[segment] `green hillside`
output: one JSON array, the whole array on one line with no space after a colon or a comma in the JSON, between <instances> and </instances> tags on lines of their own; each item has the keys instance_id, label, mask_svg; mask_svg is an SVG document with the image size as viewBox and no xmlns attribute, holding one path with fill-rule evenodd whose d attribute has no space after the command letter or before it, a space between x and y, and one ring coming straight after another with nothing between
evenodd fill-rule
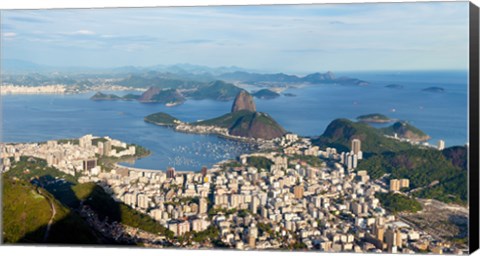
<instances>
[{"instance_id":1,"label":"green hillside","mask_svg":"<svg viewBox=\"0 0 480 256\"><path fill-rule=\"evenodd\" d=\"M143 119L147 122L153 123L158 125L171 126L176 125L176 121L180 121L178 119L166 113L162 112L158 112L147 116Z\"/></svg>"},{"instance_id":2,"label":"green hillside","mask_svg":"<svg viewBox=\"0 0 480 256\"><path fill-rule=\"evenodd\" d=\"M456 203L466 205L468 202L468 174L465 170L454 174L446 178L439 184L435 186L424 189L418 192L414 193L414 195L423 198L431 198L439 200L448 203Z\"/></svg>"},{"instance_id":3,"label":"green hillside","mask_svg":"<svg viewBox=\"0 0 480 256\"><path fill-rule=\"evenodd\" d=\"M216 126L224 128L229 128L233 126L238 120L246 116L253 115L251 114L255 113L247 110L240 110L242 111L231 112L233 113L228 113L219 117L201 121L192 123L190 124L195 125L201 125L212 126Z\"/></svg>"},{"instance_id":4,"label":"green hillside","mask_svg":"<svg viewBox=\"0 0 480 256\"><path fill-rule=\"evenodd\" d=\"M351 143L351 139L360 139L362 142L362 151L370 153L393 152L413 148L411 144L388 138L384 136L383 132L362 122L356 122L346 119L334 119L327 127L324 133L318 138L313 140L313 143L322 147L333 147L341 151L350 151Z\"/></svg>"},{"instance_id":5,"label":"green hillside","mask_svg":"<svg viewBox=\"0 0 480 256\"><path fill-rule=\"evenodd\" d=\"M46 166L45 160L22 157L20 161L13 164L11 170L3 174L3 209L4 236L5 242L11 243L22 242L42 243L46 228L52 214L50 202L55 205L56 214L46 243L73 243L77 244L94 243L115 243L111 239L103 237L89 227L86 223L75 211L79 206L81 201L95 211L98 216L104 220L107 216L109 222L115 221L135 228L139 228L148 232L164 234L170 236L171 234L168 230L149 216L141 213L122 203L117 202L99 186L94 183L78 183L74 177L63 173L52 167Z\"/></svg>"},{"instance_id":6,"label":"green hillside","mask_svg":"<svg viewBox=\"0 0 480 256\"><path fill-rule=\"evenodd\" d=\"M430 139L430 137L422 131L407 122L403 121L398 121L400 122L396 122L390 126L380 129L383 133L390 136L394 136L396 133L398 137L403 138L409 139L413 141L425 141L429 139Z\"/></svg>"},{"instance_id":7,"label":"green hillside","mask_svg":"<svg viewBox=\"0 0 480 256\"><path fill-rule=\"evenodd\" d=\"M403 212L410 212L415 213L423 209L422 208L421 204L413 198L408 197L404 195L392 193L376 193L375 195L380 201L384 208L394 213Z\"/></svg>"},{"instance_id":8,"label":"green hillside","mask_svg":"<svg viewBox=\"0 0 480 256\"><path fill-rule=\"evenodd\" d=\"M24 241L43 241L45 227L48 223L52 214L49 202L44 196L38 194L34 186L27 182L21 180L15 181L11 179L3 177L3 199L2 204L3 222L3 238L5 243L14 243ZM29 233L29 237L24 237Z\"/></svg>"},{"instance_id":9,"label":"green hillside","mask_svg":"<svg viewBox=\"0 0 480 256\"><path fill-rule=\"evenodd\" d=\"M275 120L265 113L248 111L249 110L242 110L240 111L232 112L219 117L194 123L191 125L208 125L221 127L229 129L229 133L233 135L245 137L255 138L272 139L284 135L286 132Z\"/></svg>"},{"instance_id":10,"label":"green hillside","mask_svg":"<svg viewBox=\"0 0 480 256\"><path fill-rule=\"evenodd\" d=\"M164 103L164 104L169 103L182 103L187 99L176 89L165 89L167 90L162 90L151 98L152 103L153 102Z\"/></svg>"},{"instance_id":11,"label":"green hillside","mask_svg":"<svg viewBox=\"0 0 480 256\"><path fill-rule=\"evenodd\" d=\"M170 231L147 215L139 212L124 204L116 201L99 186L93 183L76 184L72 189L74 191L75 195L78 200L84 201L84 204L89 206L98 214L101 219L105 219L107 216L109 221L116 221L129 226L137 228L156 234L161 234L169 236L173 235Z\"/></svg>"},{"instance_id":12,"label":"green hillside","mask_svg":"<svg viewBox=\"0 0 480 256\"><path fill-rule=\"evenodd\" d=\"M357 120L364 122L381 123L391 122L391 119L385 115L377 113L372 114L362 115L361 115L357 117Z\"/></svg>"},{"instance_id":13,"label":"green hillside","mask_svg":"<svg viewBox=\"0 0 480 256\"><path fill-rule=\"evenodd\" d=\"M47 191L41 188L37 188L25 180L16 180L10 177L3 176L3 199L2 203L3 219L3 238L5 243L67 243L94 244L99 242L94 231L88 226L82 218L59 202ZM55 207L55 214L53 218L53 223L47 237L45 234L47 230L47 226L53 213L50 203Z\"/></svg>"},{"instance_id":14,"label":"green hillside","mask_svg":"<svg viewBox=\"0 0 480 256\"><path fill-rule=\"evenodd\" d=\"M466 203L467 197L467 172L456 166L439 151L434 149L423 149L417 148L398 152L391 152L375 155L367 159L360 161L357 168L361 170L367 170L369 174L372 178L378 178L387 173L391 174L390 178L406 178L410 179L410 189L429 186L432 182L439 181L438 185L422 190L415 195L426 198L433 198L448 202Z\"/></svg>"},{"instance_id":15,"label":"green hillside","mask_svg":"<svg viewBox=\"0 0 480 256\"><path fill-rule=\"evenodd\" d=\"M371 178L379 178L385 174L391 174L390 178L410 178L410 189L426 187L415 194L421 197L438 199L447 202L465 203L467 199L466 160L466 151L460 147L449 148L442 151L429 148L423 148L383 136L386 129L377 129L361 122L353 122L347 119L336 119L330 123L323 134L318 138L313 140L314 144L324 147L334 147L341 151L350 151L351 140L356 138L361 140L364 153L364 159L358 162L357 170L367 170ZM420 135L425 134L413 126L405 125L406 129ZM427 187L433 182L438 182L437 186Z\"/></svg>"},{"instance_id":16,"label":"green hillside","mask_svg":"<svg viewBox=\"0 0 480 256\"><path fill-rule=\"evenodd\" d=\"M230 83L223 82L223 81L218 80L210 83L204 87L200 87L195 91L187 93L187 95L195 99L200 100L207 99L224 101L228 101L234 99L235 97L242 89Z\"/></svg>"}]
</instances>

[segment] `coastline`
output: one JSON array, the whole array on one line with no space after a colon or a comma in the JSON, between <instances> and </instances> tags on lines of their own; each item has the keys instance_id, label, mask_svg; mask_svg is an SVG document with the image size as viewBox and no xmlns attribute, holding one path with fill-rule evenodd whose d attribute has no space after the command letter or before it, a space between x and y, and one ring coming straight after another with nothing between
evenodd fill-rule
<instances>
[{"instance_id":1,"label":"coastline","mask_svg":"<svg viewBox=\"0 0 480 256\"><path fill-rule=\"evenodd\" d=\"M100 91L136 91L143 92L146 88L139 88L122 86L114 85L101 85L84 88L83 89L76 86L69 86L61 84L53 85L31 86L23 85L5 84L1 84L0 95L67 95L87 93L91 92Z\"/></svg>"},{"instance_id":2,"label":"coastline","mask_svg":"<svg viewBox=\"0 0 480 256\"><path fill-rule=\"evenodd\" d=\"M384 120L380 119L360 119L357 121L364 123L375 123L382 124L394 122L397 120L393 119Z\"/></svg>"},{"instance_id":3,"label":"coastline","mask_svg":"<svg viewBox=\"0 0 480 256\"><path fill-rule=\"evenodd\" d=\"M175 131L184 133L206 135L214 135L222 138L256 145L260 146L271 142L274 140L266 140L236 136L228 134L228 129L215 126L207 126L193 125L186 123L172 124L160 123L149 120L147 118L143 118L145 122L159 126L173 128Z\"/></svg>"},{"instance_id":4,"label":"coastline","mask_svg":"<svg viewBox=\"0 0 480 256\"><path fill-rule=\"evenodd\" d=\"M114 167L121 169L124 168L124 169L128 169L129 171L142 172L151 173L166 172L166 170L154 169L147 169L132 167L123 165L118 162L116 162L115 164L114 162ZM195 171L176 170L175 171L176 173L187 174L192 174L197 172Z\"/></svg>"}]
</instances>

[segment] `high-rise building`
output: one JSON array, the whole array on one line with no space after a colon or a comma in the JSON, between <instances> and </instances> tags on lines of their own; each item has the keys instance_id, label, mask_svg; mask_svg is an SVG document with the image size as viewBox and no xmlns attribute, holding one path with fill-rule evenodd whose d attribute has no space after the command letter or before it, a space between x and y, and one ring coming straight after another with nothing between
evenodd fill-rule
<instances>
[{"instance_id":1,"label":"high-rise building","mask_svg":"<svg viewBox=\"0 0 480 256\"><path fill-rule=\"evenodd\" d=\"M149 205L149 199L147 195L143 194L138 194L137 197L138 207L142 208L143 209L147 209Z\"/></svg>"},{"instance_id":2,"label":"high-rise building","mask_svg":"<svg viewBox=\"0 0 480 256\"><path fill-rule=\"evenodd\" d=\"M438 143L438 147L437 145L438 149L439 150L443 150L445 147L445 141L443 140L439 140Z\"/></svg>"},{"instance_id":3,"label":"high-rise building","mask_svg":"<svg viewBox=\"0 0 480 256\"><path fill-rule=\"evenodd\" d=\"M356 168L358 164L358 155L357 155L352 152L345 153L347 154L342 155L342 162L347 168L347 170L352 170Z\"/></svg>"},{"instance_id":4,"label":"high-rise building","mask_svg":"<svg viewBox=\"0 0 480 256\"><path fill-rule=\"evenodd\" d=\"M97 153L100 155L104 155L104 143L100 141L97 143Z\"/></svg>"},{"instance_id":5,"label":"high-rise building","mask_svg":"<svg viewBox=\"0 0 480 256\"><path fill-rule=\"evenodd\" d=\"M204 178L207 174L208 169L206 168L208 167L204 166L201 168L201 173Z\"/></svg>"},{"instance_id":6,"label":"high-rise building","mask_svg":"<svg viewBox=\"0 0 480 256\"><path fill-rule=\"evenodd\" d=\"M394 229L393 230L390 226L385 232L385 236L384 234L385 240L386 245L387 243L387 248L389 252L392 252L392 249L396 246L397 238L397 234Z\"/></svg>"},{"instance_id":7,"label":"high-rise building","mask_svg":"<svg viewBox=\"0 0 480 256\"><path fill-rule=\"evenodd\" d=\"M399 191L400 189L400 180L396 179L391 179L390 182L390 191Z\"/></svg>"},{"instance_id":8,"label":"high-rise building","mask_svg":"<svg viewBox=\"0 0 480 256\"><path fill-rule=\"evenodd\" d=\"M402 188L409 188L409 179L391 179L390 182L390 191L398 191Z\"/></svg>"},{"instance_id":9,"label":"high-rise building","mask_svg":"<svg viewBox=\"0 0 480 256\"><path fill-rule=\"evenodd\" d=\"M200 198L199 203L199 214L201 214L206 213L208 209L207 210L208 206L207 199L203 198Z\"/></svg>"},{"instance_id":10,"label":"high-rise building","mask_svg":"<svg viewBox=\"0 0 480 256\"><path fill-rule=\"evenodd\" d=\"M88 159L83 161L83 170L85 171L89 171L97 166L97 159Z\"/></svg>"},{"instance_id":11,"label":"high-rise building","mask_svg":"<svg viewBox=\"0 0 480 256\"><path fill-rule=\"evenodd\" d=\"M79 139L79 146L83 148L87 148L92 146L92 142L93 136L90 134L84 136Z\"/></svg>"},{"instance_id":12,"label":"high-rise building","mask_svg":"<svg viewBox=\"0 0 480 256\"><path fill-rule=\"evenodd\" d=\"M409 179L400 179L400 188L409 188Z\"/></svg>"},{"instance_id":13,"label":"high-rise building","mask_svg":"<svg viewBox=\"0 0 480 256\"><path fill-rule=\"evenodd\" d=\"M375 237L377 239L382 242L383 242L384 238L385 230L384 226L383 226L376 224L373 227L373 234Z\"/></svg>"},{"instance_id":14,"label":"high-rise building","mask_svg":"<svg viewBox=\"0 0 480 256\"><path fill-rule=\"evenodd\" d=\"M251 248L255 248L256 246L256 239L258 235L258 230L254 223L249 227L248 236L248 243Z\"/></svg>"},{"instance_id":15,"label":"high-rise building","mask_svg":"<svg viewBox=\"0 0 480 256\"><path fill-rule=\"evenodd\" d=\"M398 248L402 248L403 243L401 230L399 229L397 229L396 232L396 245Z\"/></svg>"},{"instance_id":16,"label":"high-rise building","mask_svg":"<svg viewBox=\"0 0 480 256\"><path fill-rule=\"evenodd\" d=\"M184 234L190 231L190 223L187 221L182 222L178 223L178 230L177 235L179 236Z\"/></svg>"},{"instance_id":17,"label":"high-rise building","mask_svg":"<svg viewBox=\"0 0 480 256\"><path fill-rule=\"evenodd\" d=\"M358 156L358 159L362 159L362 156L363 154L361 150L361 141L358 139L353 139L351 142L351 151L353 151L353 155L354 154Z\"/></svg>"},{"instance_id":18,"label":"high-rise building","mask_svg":"<svg viewBox=\"0 0 480 256\"><path fill-rule=\"evenodd\" d=\"M362 205L359 203L355 202L351 204L351 210L354 214L358 216L358 215L362 214Z\"/></svg>"},{"instance_id":19,"label":"high-rise building","mask_svg":"<svg viewBox=\"0 0 480 256\"><path fill-rule=\"evenodd\" d=\"M230 205L232 208L236 208L237 207L242 203L243 203L242 196L239 194L234 194L230 195Z\"/></svg>"},{"instance_id":20,"label":"high-rise building","mask_svg":"<svg viewBox=\"0 0 480 256\"><path fill-rule=\"evenodd\" d=\"M191 221L191 230L197 232L199 232L205 230L208 224L205 220L199 219L195 219Z\"/></svg>"},{"instance_id":21,"label":"high-rise building","mask_svg":"<svg viewBox=\"0 0 480 256\"><path fill-rule=\"evenodd\" d=\"M260 199L256 196L254 196L251 201L249 207L251 212L255 214L257 213L259 205L260 205Z\"/></svg>"},{"instance_id":22,"label":"high-rise building","mask_svg":"<svg viewBox=\"0 0 480 256\"><path fill-rule=\"evenodd\" d=\"M106 156L110 156L111 154L112 146L111 141L107 140L108 141L105 141L103 146L104 150L104 155Z\"/></svg>"},{"instance_id":23,"label":"high-rise building","mask_svg":"<svg viewBox=\"0 0 480 256\"><path fill-rule=\"evenodd\" d=\"M172 231L176 237L178 233L178 224L177 222L173 222L168 224L168 229Z\"/></svg>"},{"instance_id":24,"label":"high-rise building","mask_svg":"<svg viewBox=\"0 0 480 256\"><path fill-rule=\"evenodd\" d=\"M303 198L304 190L304 188L302 184L295 186L294 189L294 195L296 199L300 199Z\"/></svg>"},{"instance_id":25,"label":"high-rise building","mask_svg":"<svg viewBox=\"0 0 480 256\"><path fill-rule=\"evenodd\" d=\"M353 160L351 156L353 156L349 153L348 152L345 156L345 160L346 162L345 164L347 168L347 170L349 170L353 169Z\"/></svg>"},{"instance_id":26,"label":"high-rise building","mask_svg":"<svg viewBox=\"0 0 480 256\"><path fill-rule=\"evenodd\" d=\"M169 167L167 170L167 178L175 178L175 169L173 167Z\"/></svg>"},{"instance_id":27,"label":"high-rise building","mask_svg":"<svg viewBox=\"0 0 480 256\"><path fill-rule=\"evenodd\" d=\"M401 230L396 228L395 226L388 228L385 233L385 241L387 245L388 252L392 253L393 252L398 248L401 248L402 246L402 235Z\"/></svg>"}]
</instances>

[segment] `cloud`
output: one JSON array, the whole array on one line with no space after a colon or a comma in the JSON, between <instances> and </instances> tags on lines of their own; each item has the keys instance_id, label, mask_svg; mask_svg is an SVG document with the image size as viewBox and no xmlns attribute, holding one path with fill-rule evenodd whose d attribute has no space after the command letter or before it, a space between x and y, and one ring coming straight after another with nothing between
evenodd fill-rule
<instances>
[{"instance_id":1,"label":"cloud","mask_svg":"<svg viewBox=\"0 0 480 256\"><path fill-rule=\"evenodd\" d=\"M9 17L9 19L14 21L28 23L46 23L50 21L43 19L32 17L14 16L13 16L14 17Z\"/></svg>"},{"instance_id":2,"label":"cloud","mask_svg":"<svg viewBox=\"0 0 480 256\"><path fill-rule=\"evenodd\" d=\"M85 10L43 10L26 12L6 11L2 17L7 24L2 24L2 38L16 42L4 46L6 51L15 56L38 56L27 52L38 52L45 49L62 59L62 51L67 51L73 56L81 56L92 49L98 49L96 57L117 65L117 59L105 56L129 56L130 52L138 52L138 59L147 63L184 61L188 62L232 64L256 68L269 64L274 68L289 68L291 60L304 58L312 61L300 64L294 68L309 70L319 62L328 64L333 69L378 68L377 63L385 63L387 56L392 68L411 68L419 66L415 61L404 65L404 58L427 58L424 62L432 68L441 67L453 67L466 58L458 55L453 62L444 64L438 61L442 52L466 52L468 37L468 4L460 3L397 4L338 5L261 6L239 7L214 7L156 8ZM7 39L6 32L14 32L19 34ZM253 55L257 57L252 59L246 56Z\"/></svg>"},{"instance_id":3,"label":"cloud","mask_svg":"<svg viewBox=\"0 0 480 256\"><path fill-rule=\"evenodd\" d=\"M311 53L322 52L326 52L326 50L320 49L308 48L304 48L306 49L288 49L282 50L283 52L296 53Z\"/></svg>"},{"instance_id":4,"label":"cloud","mask_svg":"<svg viewBox=\"0 0 480 256\"><path fill-rule=\"evenodd\" d=\"M17 34L13 32L7 32L3 33L3 36L6 38L12 38L17 36Z\"/></svg>"},{"instance_id":5,"label":"cloud","mask_svg":"<svg viewBox=\"0 0 480 256\"><path fill-rule=\"evenodd\" d=\"M172 43L181 44L202 44L214 42L214 40L204 39L193 39L189 40L186 40L176 41Z\"/></svg>"},{"instance_id":6,"label":"cloud","mask_svg":"<svg viewBox=\"0 0 480 256\"><path fill-rule=\"evenodd\" d=\"M92 31L84 29L80 30L78 30L74 32L73 32L69 34L76 35L95 35L96 33Z\"/></svg>"}]
</instances>

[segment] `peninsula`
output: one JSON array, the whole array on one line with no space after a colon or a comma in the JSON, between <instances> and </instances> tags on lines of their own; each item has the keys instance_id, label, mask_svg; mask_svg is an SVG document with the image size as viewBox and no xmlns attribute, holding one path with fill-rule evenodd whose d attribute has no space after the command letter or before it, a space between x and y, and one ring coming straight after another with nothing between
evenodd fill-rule
<instances>
[{"instance_id":1,"label":"peninsula","mask_svg":"<svg viewBox=\"0 0 480 256\"><path fill-rule=\"evenodd\" d=\"M145 117L145 121L156 125L173 127L178 131L184 132L206 134L215 134L229 138L234 139L250 141L265 140L271 140L282 136L286 133L285 129L281 126L271 117L267 114L262 112L257 112L253 98L247 91L241 90L237 95L232 106L231 112L216 118L190 123L185 123L168 114L160 112Z\"/></svg>"},{"instance_id":2,"label":"peninsula","mask_svg":"<svg viewBox=\"0 0 480 256\"><path fill-rule=\"evenodd\" d=\"M358 121L368 123L387 123L392 122L392 119L382 114L376 113L372 114L370 114L358 116L357 119Z\"/></svg>"}]
</instances>

